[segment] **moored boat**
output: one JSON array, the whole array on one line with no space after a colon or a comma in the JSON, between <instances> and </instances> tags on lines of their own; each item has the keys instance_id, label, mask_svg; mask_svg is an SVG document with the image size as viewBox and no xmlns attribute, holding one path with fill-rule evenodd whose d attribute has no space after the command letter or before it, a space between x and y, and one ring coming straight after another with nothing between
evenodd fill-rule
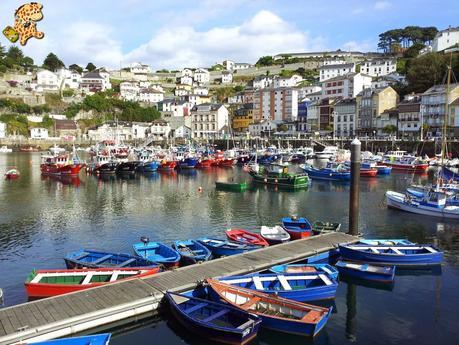
<instances>
[{"instance_id":1,"label":"moored boat","mask_svg":"<svg viewBox=\"0 0 459 345\"><path fill-rule=\"evenodd\" d=\"M244 253L245 252L261 248L259 246L255 246L237 243L231 242L223 239L219 239L206 237L207 238L201 238L197 240L211 251L213 255L220 256L227 256Z\"/></svg>"},{"instance_id":2,"label":"moored boat","mask_svg":"<svg viewBox=\"0 0 459 345\"><path fill-rule=\"evenodd\" d=\"M343 168L316 168L310 165L305 164L300 166L307 174L311 179L322 180L334 181L338 182L349 181L350 179L350 173L347 169Z\"/></svg>"},{"instance_id":3,"label":"moored boat","mask_svg":"<svg viewBox=\"0 0 459 345\"><path fill-rule=\"evenodd\" d=\"M207 279L206 281L216 296L227 303L255 315L261 317L262 321L261 327L277 331L313 337L319 333L325 325L333 309L315 306L282 298L274 295L271 295L252 290L229 285L212 279Z\"/></svg>"},{"instance_id":4,"label":"moored boat","mask_svg":"<svg viewBox=\"0 0 459 345\"><path fill-rule=\"evenodd\" d=\"M142 236L141 240L142 242L133 244L134 251L138 256L165 266L165 267L170 268L178 267L180 260L180 255L177 251L165 244L161 242L152 242Z\"/></svg>"},{"instance_id":5,"label":"moored boat","mask_svg":"<svg viewBox=\"0 0 459 345\"><path fill-rule=\"evenodd\" d=\"M243 182L223 181L216 181L216 188L220 190L232 191L241 192L239 191L244 191L246 190L248 186L247 182L243 181Z\"/></svg>"},{"instance_id":6,"label":"moored boat","mask_svg":"<svg viewBox=\"0 0 459 345\"><path fill-rule=\"evenodd\" d=\"M184 264L193 264L197 262L201 262L209 260L211 256L211 251L207 247L203 245L199 242L195 240L179 240L172 243L172 248L179 253Z\"/></svg>"},{"instance_id":7,"label":"moored boat","mask_svg":"<svg viewBox=\"0 0 459 345\"><path fill-rule=\"evenodd\" d=\"M116 174L135 174L136 171L141 162L139 161L127 161L125 162L121 162L117 165L115 170Z\"/></svg>"},{"instance_id":8,"label":"moored boat","mask_svg":"<svg viewBox=\"0 0 459 345\"><path fill-rule=\"evenodd\" d=\"M108 345L110 340L111 335L109 332L104 334L92 335L77 337L57 339L30 343L26 343L22 342L21 345L33 344L34 345Z\"/></svg>"},{"instance_id":9,"label":"moored boat","mask_svg":"<svg viewBox=\"0 0 459 345\"><path fill-rule=\"evenodd\" d=\"M361 168L360 171L360 176L363 177L376 177L378 173L378 170L374 168L364 169L366 168Z\"/></svg>"},{"instance_id":10,"label":"moored boat","mask_svg":"<svg viewBox=\"0 0 459 345\"><path fill-rule=\"evenodd\" d=\"M313 273L317 274L321 273L325 274L334 279L338 279L338 272L336 268L328 264L287 264L283 265L279 265L273 266L268 270L277 274L296 274Z\"/></svg>"},{"instance_id":11,"label":"moored boat","mask_svg":"<svg viewBox=\"0 0 459 345\"><path fill-rule=\"evenodd\" d=\"M246 344L256 337L259 328L262 320L257 316L230 305L184 295L167 292L166 297L170 305L172 313L182 325L190 331L209 340L227 344Z\"/></svg>"},{"instance_id":12,"label":"moored boat","mask_svg":"<svg viewBox=\"0 0 459 345\"><path fill-rule=\"evenodd\" d=\"M194 169L198 163L199 162L199 158L195 157L186 157L178 162L178 167L181 169Z\"/></svg>"},{"instance_id":13,"label":"moored boat","mask_svg":"<svg viewBox=\"0 0 459 345\"><path fill-rule=\"evenodd\" d=\"M282 218L282 225L285 230L290 234L292 240L304 238L308 237L312 235L312 227L310 223L307 219L303 217L299 218L293 216L291 217L286 217Z\"/></svg>"},{"instance_id":14,"label":"moored boat","mask_svg":"<svg viewBox=\"0 0 459 345\"><path fill-rule=\"evenodd\" d=\"M319 221L317 221L313 223L312 228L313 234L316 235L333 232L335 232L339 231L341 227L341 223L325 222Z\"/></svg>"},{"instance_id":15,"label":"moored boat","mask_svg":"<svg viewBox=\"0 0 459 345\"><path fill-rule=\"evenodd\" d=\"M176 168L177 164L177 162L172 160L170 161L162 161L159 166L158 169L160 171L172 171Z\"/></svg>"},{"instance_id":16,"label":"moored boat","mask_svg":"<svg viewBox=\"0 0 459 345\"><path fill-rule=\"evenodd\" d=\"M232 241L239 243L251 245L262 246L269 246L269 243L259 234L255 233L242 229L228 229L230 230L226 230L226 236Z\"/></svg>"},{"instance_id":17,"label":"moored boat","mask_svg":"<svg viewBox=\"0 0 459 345\"><path fill-rule=\"evenodd\" d=\"M266 167L260 167L257 163L254 169L250 169L249 173L252 177L254 182L258 183L265 184L282 187L291 188L303 188L308 186L310 182L307 174L296 174L288 172L288 167L283 165L277 164L271 164Z\"/></svg>"},{"instance_id":18,"label":"moored boat","mask_svg":"<svg viewBox=\"0 0 459 345\"><path fill-rule=\"evenodd\" d=\"M392 266L425 266L441 264L443 257L443 253L435 247L431 245L377 245L375 246L363 244L350 244L348 245L339 245L339 252L341 257L347 260L365 262L381 265Z\"/></svg>"},{"instance_id":19,"label":"moored boat","mask_svg":"<svg viewBox=\"0 0 459 345\"><path fill-rule=\"evenodd\" d=\"M201 158L197 164L196 164L195 168L200 169L213 167L211 166L214 164L214 160L209 158Z\"/></svg>"},{"instance_id":20,"label":"moored boat","mask_svg":"<svg viewBox=\"0 0 459 345\"><path fill-rule=\"evenodd\" d=\"M280 226L269 227L265 226L261 226L260 235L271 245L283 243L289 241L291 237L289 233L286 231Z\"/></svg>"},{"instance_id":21,"label":"moored boat","mask_svg":"<svg viewBox=\"0 0 459 345\"><path fill-rule=\"evenodd\" d=\"M422 161L419 157L409 156L405 156L395 159L390 159L384 161L381 163L392 168L392 170L403 172L425 173L429 167L429 163Z\"/></svg>"},{"instance_id":22,"label":"moored boat","mask_svg":"<svg viewBox=\"0 0 459 345\"><path fill-rule=\"evenodd\" d=\"M351 276L360 279L382 283L393 283L395 274L395 266L379 266L373 265L366 263L359 263L343 261L339 260L335 265L341 274Z\"/></svg>"},{"instance_id":23,"label":"moored boat","mask_svg":"<svg viewBox=\"0 0 459 345\"><path fill-rule=\"evenodd\" d=\"M152 268L109 268L87 269L63 270L40 270L30 273L25 283L25 286L28 297L33 298L40 298L54 296L84 290L90 288L113 283L119 281L150 276L160 272L160 267L154 267Z\"/></svg>"},{"instance_id":24,"label":"moored boat","mask_svg":"<svg viewBox=\"0 0 459 345\"><path fill-rule=\"evenodd\" d=\"M82 163L76 155L76 152L72 157L68 154L52 155L42 155L41 160L40 168L42 176L43 175L68 176L74 176L78 175L80 171L86 164Z\"/></svg>"},{"instance_id":25,"label":"moored boat","mask_svg":"<svg viewBox=\"0 0 459 345\"><path fill-rule=\"evenodd\" d=\"M101 268L108 267L112 268L119 267L144 267L153 268L158 266L156 263L138 256L134 256L124 253L111 253L102 251L83 249L67 254L64 259L68 269L91 268Z\"/></svg>"},{"instance_id":26,"label":"moored boat","mask_svg":"<svg viewBox=\"0 0 459 345\"><path fill-rule=\"evenodd\" d=\"M11 180L16 179L20 177L20 173L18 169L12 168L14 169L9 169L4 175L6 179L10 179Z\"/></svg>"},{"instance_id":27,"label":"moored boat","mask_svg":"<svg viewBox=\"0 0 459 345\"><path fill-rule=\"evenodd\" d=\"M416 245L416 244L406 239L360 239L358 243L361 244L369 245L373 246L384 245Z\"/></svg>"},{"instance_id":28,"label":"moored boat","mask_svg":"<svg viewBox=\"0 0 459 345\"><path fill-rule=\"evenodd\" d=\"M375 167L377 170L377 174L380 175L389 175L391 173L392 169L392 167L383 165L376 165Z\"/></svg>"}]
</instances>

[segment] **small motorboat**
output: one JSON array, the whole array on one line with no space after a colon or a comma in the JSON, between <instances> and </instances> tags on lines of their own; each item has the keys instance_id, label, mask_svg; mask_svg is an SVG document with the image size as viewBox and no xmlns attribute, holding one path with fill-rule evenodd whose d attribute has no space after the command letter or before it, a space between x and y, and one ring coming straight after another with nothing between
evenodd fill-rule
<instances>
[{"instance_id":1,"label":"small motorboat","mask_svg":"<svg viewBox=\"0 0 459 345\"><path fill-rule=\"evenodd\" d=\"M13 151L10 147L9 149L6 145L4 145L0 147L0 153L11 153Z\"/></svg>"},{"instance_id":2,"label":"small motorboat","mask_svg":"<svg viewBox=\"0 0 459 345\"><path fill-rule=\"evenodd\" d=\"M283 243L289 241L291 237L289 233L280 226L269 227L265 226L261 226L260 235L271 245L273 245Z\"/></svg>"},{"instance_id":3,"label":"small motorboat","mask_svg":"<svg viewBox=\"0 0 459 345\"><path fill-rule=\"evenodd\" d=\"M243 229L228 229L230 230L226 230L226 236L232 241L239 243L251 245L261 246L266 247L264 246L269 246L269 243L259 234L254 233Z\"/></svg>"},{"instance_id":4,"label":"small motorboat","mask_svg":"<svg viewBox=\"0 0 459 345\"><path fill-rule=\"evenodd\" d=\"M341 223L325 222L319 221L317 221L313 223L312 228L313 234L316 235L327 233L335 232L339 231L341 227Z\"/></svg>"},{"instance_id":5,"label":"small motorboat","mask_svg":"<svg viewBox=\"0 0 459 345\"><path fill-rule=\"evenodd\" d=\"M289 273L283 274L272 273L262 274L258 273L241 276L231 276L218 279L218 281L231 285L254 290L269 294L275 294L280 297L301 302L308 301L331 299L335 297L338 284L337 280L325 274L319 273L305 273L293 274Z\"/></svg>"},{"instance_id":6,"label":"small motorboat","mask_svg":"<svg viewBox=\"0 0 459 345\"><path fill-rule=\"evenodd\" d=\"M308 237L312 235L312 227L310 223L307 219L303 217L299 218L295 216L290 217L286 217L282 218L282 225L285 230L290 234L292 240L304 238Z\"/></svg>"},{"instance_id":7,"label":"small motorboat","mask_svg":"<svg viewBox=\"0 0 459 345\"><path fill-rule=\"evenodd\" d=\"M380 175L390 175L391 171L392 171L392 167L383 165L376 165L375 167L377 170L377 174Z\"/></svg>"},{"instance_id":8,"label":"small motorboat","mask_svg":"<svg viewBox=\"0 0 459 345\"><path fill-rule=\"evenodd\" d=\"M195 240L179 240L181 241L176 241L172 244L172 248L179 253L184 264L192 264L209 260L211 256L211 251L205 246L199 242Z\"/></svg>"},{"instance_id":9,"label":"small motorboat","mask_svg":"<svg viewBox=\"0 0 459 345\"><path fill-rule=\"evenodd\" d=\"M346 245L339 245L339 252L342 258L346 260L353 261L368 262L376 265L393 266L419 266L440 265L443 259L443 252L442 252L432 245L375 245L377 246L362 244L350 244Z\"/></svg>"},{"instance_id":10,"label":"small motorboat","mask_svg":"<svg viewBox=\"0 0 459 345\"><path fill-rule=\"evenodd\" d=\"M376 177L378 173L378 170L374 168L361 168L360 171L360 176L363 177Z\"/></svg>"},{"instance_id":11,"label":"small motorboat","mask_svg":"<svg viewBox=\"0 0 459 345\"><path fill-rule=\"evenodd\" d=\"M332 308L325 308L285 299L275 295L270 295L256 291L226 284L212 279L205 280L212 290L216 297L231 305L255 315L259 316L262 320L261 327L281 332L290 333L312 337L318 334L325 325L331 313Z\"/></svg>"},{"instance_id":12,"label":"small motorboat","mask_svg":"<svg viewBox=\"0 0 459 345\"><path fill-rule=\"evenodd\" d=\"M110 340L111 334L107 333L105 334L101 334L85 336L59 339L43 341L39 342L27 343L21 342L22 345L32 344L35 345L108 345Z\"/></svg>"},{"instance_id":13,"label":"small motorboat","mask_svg":"<svg viewBox=\"0 0 459 345\"><path fill-rule=\"evenodd\" d=\"M102 268L106 267L110 268L121 267L142 267L155 268L158 266L156 263L138 256L134 256L126 253L112 253L101 251L83 249L67 254L64 259L68 269L93 268Z\"/></svg>"},{"instance_id":14,"label":"small motorboat","mask_svg":"<svg viewBox=\"0 0 459 345\"><path fill-rule=\"evenodd\" d=\"M211 251L213 255L220 256L227 256L244 253L245 252L258 249L261 247L259 246L248 245L244 244L231 242L223 239L211 238L205 237L207 238L202 238L197 240Z\"/></svg>"},{"instance_id":15,"label":"small motorboat","mask_svg":"<svg viewBox=\"0 0 459 345\"><path fill-rule=\"evenodd\" d=\"M307 173L307 174L311 179L333 181L341 182L350 180L350 173L347 169L343 168L321 168L321 169L305 164L299 166Z\"/></svg>"},{"instance_id":16,"label":"small motorboat","mask_svg":"<svg viewBox=\"0 0 459 345\"><path fill-rule=\"evenodd\" d=\"M153 242L149 241L147 237L142 237L140 243L133 244L133 248L135 253L139 256L146 259L163 265L168 268L173 268L179 266L180 259L180 255L177 251L165 244L161 242Z\"/></svg>"},{"instance_id":17,"label":"small motorboat","mask_svg":"<svg viewBox=\"0 0 459 345\"><path fill-rule=\"evenodd\" d=\"M119 281L150 276L156 274L161 270L158 266L153 268L138 269L136 268L110 268L88 269L64 270L40 270L30 273L25 283L26 292L29 298L40 298L54 296L84 290L90 288L113 283Z\"/></svg>"},{"instance_id":18,"label":"small motorboat","mask_svg":"<svg viewBox=\"0 0 459 345\"><path fill-rule=\"evenodd\" d=\"M338 270L334 267L328 264L287 264L283 265L277 265L270 268L269 271L278 274L298 274L311 273L316 274L323 273L334 279L338 279Z\"/></svg>"},{"instance_id":19,"label":"small motorboat","mask_svg":"<svg viewBox=\"0 0 459 345\"><path fill-rule=\"evenodd\" d=\"M6 179L10 179L11 180L16 179L20 177L20 171L14 168L13 169L9 169L4 175Z\"/></svg>"},{"instance_id":20,"label":"small motorboat","mask_svg":"<svg viewBox=\"0 0 459 345\"><path fill-rule=\"evenodd\" d=\"M204 337L212 341L229 344L246 344L256 337L259 328L262 320L257 316L245 311L230 305L175 293L167 292L166 297L170 305L171 311L178 321L188 330L202 337Z\"/></svg>"},{"instance_id":21,"label":"small motorboat","mask_svg":"<svg viewBox=\"0 0 459 345\"><path fill-rule=\"evenodd\" d=\"M378 266L365 263L359 263L344 261L339 260L335 265L341 274L351 276L360 279L378 282L381 283L393 283L395 275L395 266Z\"/></svg>"},{"instance_id":22,"label":"small motorboat","mask_svg":"<svg viewBox=\"0 0 459 345\"><path fill-rule=\"evenodd\" d=\"M232 191L241 192L239 191L244 191L246 190L248 186L247 182L243 181L244 182L240 182L220 181L216 181L216 189L221 190Z\"/></svg>"}]
</instances>

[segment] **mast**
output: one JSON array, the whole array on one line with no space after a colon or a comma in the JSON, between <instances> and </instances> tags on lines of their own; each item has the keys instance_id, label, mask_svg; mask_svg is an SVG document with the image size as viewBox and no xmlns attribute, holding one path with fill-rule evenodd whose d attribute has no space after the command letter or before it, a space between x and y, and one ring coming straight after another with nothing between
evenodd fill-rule
<instances>
[{"instance_id":1,"label":"mast","mask_svg":"<svg viewBox=\"0 0 459 345\"><path fill-rule=\"evenodd\" d=\"M451 71L452 54L451 52L450 63L447 67L447 80L446 89L445 102L446 100L445 107L445 113L443 129L442 138L441 159L441 166L443 166L447 148L447 130L449 122L449 93L450 89Z\"/></svg>"}]
</instances>

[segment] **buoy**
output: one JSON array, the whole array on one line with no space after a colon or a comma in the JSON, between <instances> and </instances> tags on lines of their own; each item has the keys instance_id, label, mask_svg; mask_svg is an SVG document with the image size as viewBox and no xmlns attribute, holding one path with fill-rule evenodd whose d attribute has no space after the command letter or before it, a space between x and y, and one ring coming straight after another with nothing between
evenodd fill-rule
<instances>
[{"instance_id":1,"label":"buoy","mask_svg":"<svg viewBox=\"0 0 459 345\"><path fill-rule=\"evenodd\" d=\"M198 192L202 192L203 190L204 189L200 186L199 188L198 186Z\"/></svg>"}]
</instances>

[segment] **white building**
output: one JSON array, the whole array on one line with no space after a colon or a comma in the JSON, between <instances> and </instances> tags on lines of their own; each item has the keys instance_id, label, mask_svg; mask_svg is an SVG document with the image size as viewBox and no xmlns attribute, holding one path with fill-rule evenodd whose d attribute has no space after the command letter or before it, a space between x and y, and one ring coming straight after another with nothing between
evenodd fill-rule
<instances>
[{"instance_id":1,"label":"white building","mask_svg":"<svg viewBox=\"0 0 459 345\"><path fill-rule=\"evenodd\" d=\"M139 93L139 99L141 102L150 103L157 103L163 101L164 97L164 93L160 91L151 88L147 88L145 89L141 89Z\"/></svg>"},{"instance_id":2,"label":"white building","mask_svg":"<svg viewBox=\"0 0 459 345\"><path fill-rule=\"evenodd\" d=\"M266 76L262 75L263 76L259 76L255 77L252 83L254 89L261 89L270 87L273 83L273 77Z\"/></svg>"},{"instance_id":3,"label":"white building","mask_svg":"<svg viewBox=\"0 0 459 345\"><path fill-rule=\"evenodd\" d=\"M131 63L129 67L131 73L138 74L136 75L143 74L147 75L145 74L151 73L151 69L149 65L140 63Z\"/></svg>"},{"instance_id":4,"label":"white building","mask_svg":"<svg viewBox=\"0 0 459 345\"><path fill-rule=\"evenodd\" d=\"M83 75L81 79L80 88L82 90L85 92L93 92L104 91L111 88L111 84L109 80L109 74L103 71L99 71L95 70L97 71L88 72Z\"/></svg>"},{"instance_id":5,"label":"white building","mask_svg":"<svg viewBox=\"0 0 459 345\"><path fill-rule=\"evenodd\" d=\"M355 72L355 65L354 63L351 63L347 64L324 65L319 68L319 81L321 82L335 77L340 76L347 74L351 72Z\"/></svg>"},{"instance_id":6,"label":"white building","mask_svg":"<svg viewBox=\"0 0 459 345\"><path fill-rule=\"evenodd\" d=\"M375 77L385 76L392 73L396 73L396 69L397 59L374 59L367 61L363 62L361 66L360 72L370 76Z\"/></svg>"},{"instance_id":7,"label":"white building","mask_svg":"<svg viewBox=\"0 0 459 345\"><path fill-rule=\"evenodd\" d=\"M100 68L97 70L99 74L103 79L103 86L104 90L111 89L112 87L110 80L110 73L103 68Z\"/></svg>"},{"instance_id":8,"label":"white building","mask_svg":"<svg viewBox=\"0 0 459 345\"><path fill-rule=\"evenodd\" d=\"M193 93L196 95L206 96L209 94L209 90L206 87L196 86L193 89Z\"/></svg>"},{"instance_id":9,"label":"white building","mask_svg":"<svg viewBox=\"0 0 459 345\"><path fill-rule=\"evenodd\" d=\"M232 73L229 71L222 71L221 80L222 84L228 84L232 83L233 77Z\"/></svg>"},{"instance_id":10,"label":"white building","mask_svg":"<svg viewBox=\"0 0 459 345\"><path fill-rule=\"evenodd\" d=\"M121 98L127 101L137 101L139 98L139 94L140 90L139 83L136 81L124 81L120 83L120 94Z\"/></svg>"},{"instance_id":11,"label":"white building","mask_svg":"<svg viewBox=\"0 0 459 345\"><path fill-rule=\"evenodd\" d=\"M191 91L191 89L190 85L188 85L178 84L174 90L174 95L177 96L184 96L188 95Z\"/></svg>"},{"instance_id":12,"label":"white building","mask_svg":"<svg viewBox=\"0 0 459 345\"><path fill-rule=\"evenodd\" d=\"M58 91L60 87L60 81L58 75L48 70L41 70L37 72L37 91Z\"/></svg>"},{"instance_id":13,"label":"white building","mask_svg":"<svg viewBox=\"0 0 459 345\"><path fill-rule=\"evenodd\" d=\"M6 123L0 122L0 138L5 138L6 136L7 131L6 130Z\"/></svg>"},{"instance_id":14,"label":"white building","mask_svg":"<svg viewBox=\"0 0 459 345\"><path fill-rule=\"evenodd\" d=\"M193 78L193 72L192 70L188 68L185 68L183 69L179 72L178 78L179 77L187 76Z\"/></svg>"},{"instance_id":15,"label":"white building","mask_svg":"<svg viewBox=\"0 0 459 345\"><path fill-rule=\"evenodd\" d=\"M210 74L208 70L201 68L199 68L194 71L194 81L200 84L207 83L209 83L210 79Z\"/></svg>"},{"instance_id":16,"label":"white building","mask_svg":"<svg viewBox=\"0 0 459 345\"><path fill-rule=\"evenodd\" d=\"M235 62L231 60L225 60L221 63L225 69L230 71L237 70L242 70L247 69L252 67L254 66L248 63Z\"/></svg>"},{"instance_id":17,"label":"white building","mask_svg":"<svg viewBox=\"0 0 459 345\"><path fill-rule=\"evenodd\" d=\"M159 140L164 139L169 137L169 133L171 132L171 128L168 122L162 119L157 119L152 122L150 129L150 137L156 140Z\"/></svg>"},{"instance_id":18,"label":"white building","mask_svg":"<svg viewBox=\"0 0 459 345\"><path fill-rule=\"evenodd\" d=\"M353 98L365 88L371 87L372 83L372 77L361 73L347 73L349 74L328 79L321 83L322 87L322 98Z\"/></svg>"},{"instance_id":19,"label":"white building","mask_svg":"<svg viewBox=\"0 0 459 345\"><path fill-rule=\"evenodd\" d=\"M334 109L334 114L333 118L334 122L334 135L338 137L353 137L355 133L357 123L356 108L356 98L347 98L339 101L335 104Z\"/></svg>"},{"instance_id":20,"label":"white building","mask_svg":"<svg viewBox=\"0 0 459 345\"><path fill-rule=\"evenodd\" d=\"M437 52L442 51L453 46L457 44L459 44L459 27L449 27L449 28L438 32L433 42L432 47L433 52Z\"/></svg>"},{"instance_id":21,"label":"white building","mask_svg":"<svg viewBox=\"0 0 459 345\"><path fill-rule=\"evenodd\" d=\"M334 65L345 64L346 62L346 60L341 58L329 58L322 60L319 64L320 66L329 65Z\"/></svg>"},{"instance_id":22,"label":"white building","mask_svg":"<svg viewBox=\"0 0 459 345\"><path fill-rule=\"evenodd\" d=\"M174 130L174 138L182 138L187 139L191 138L192 132L191 128L187 126L183 125Z\"/></svg>"},{"instance_id":23,"label":"white building","mask_svg":"<svg viewBox=\"0 0 459 345\"><path fill-rule=\"evenodd\" d=\"M31 128L30 133L30 137L33 139L47 139L48 137L48 129L44 128L39 128Z\"/></svg>"},{"instance_id":24,"label":"white building","mask_svg":"<svg viewBox=\"0 0 459 345\"><path fill-rule=\"evenodd\" d=\"M150 127L151 127L149 123L141 122L133 122L132 125L132 138L135 139L145 139L147 136L148 131L149 133Z\"/></svg>"},{"instance_id":25,"label":"white building","mask_svg":"<svg viewBox=\"0 0 459 345\"><path fill-rule=\"evenodd\" d=\"M267 119L263 120L255 123L249 124L248 129L250 136L255 137L266 136L268 137L272 135L276 132L277 128L277 123L271 120Z\"/></svg>"},{"instance_id":26,"label":"white building","mask_svg":"<svg viewBox=\"0 0 459 345\"><path fill-rule=\"evenodd\" d=\"M65 68L62 68L58 70L54 73L58 76L59 81L59 85L63 83L63 88L78 89L81 81L81 76L78 72L73 70L69 70Z\"/></svg>"},{"instance_id":27,"label":"white building","mask_svg":"<svg viewBox=\"0 0 459 345\"><path fill-rule=\"evenodd\" d=\"M228 117L229 113L227 108L223 105L210 103L203 103L205 104L197 105L191 109L191 122L192 138L205 138L203 139L218 138L222 134L224 134L225 129L228 125L229 120Z\"/></svg>"},{"instance_id":28,"label":"white building","mask_svg":"<svg viewBox=\"0 0 459 345\"><path fill-rule=\"evenodd\" d=\"M298 116L298 90L294 88L274 88L272 89L260 89L255 91L253 97L254 108L253 115L254 120L270 119L276 121L295 121Z\"/></svg>"},{"instance_id":29,"label":"white building","mask_svg":"<svg viewBox=\"0 0 459 345\"><path fill-rule=\"evenodd\" d=\"M182 85L191 85L189 86L193 85L193 77L186 75L185 76L181 76L179 79L179 83Z\"/></svg>"},{"instance_id":30,"label":"white building","mask_svg":"<svg viewBox=\"0 0 459 345\"><path fill-rule=\"evenodd\" d=\"M294 75L290 77L281 77L277 76L274 78L272 86L275 88L284 87L293 87L297 85L304 79L300 76L295 74L296 75Z\"/></svg>"},{"instance_id":31,"label":"white building","mask_svg":"<svg viewBox=\"0 0 459 345\"><path fill-rule=\"evenodd\" d=\"M299 99L303 99L307 97L309 95L317 92L321 92L322 91L322 87L318 85L313 85L309 86L304 86L300 88L298 88L298 95Z\"/></svg>"},{"instance_id":32,"label":"white building","mask_svg":"<svg viewBox=\"0 0 459 345\"><path fill-rule=\"evenodd\" d=\"M170 113L172 117L181 117L188 116L190 113L189 103L185 101L179 101L175 99L166 99L161 102L160 107L161 111L164 112Z\"/></svg>"}]
</instances>

